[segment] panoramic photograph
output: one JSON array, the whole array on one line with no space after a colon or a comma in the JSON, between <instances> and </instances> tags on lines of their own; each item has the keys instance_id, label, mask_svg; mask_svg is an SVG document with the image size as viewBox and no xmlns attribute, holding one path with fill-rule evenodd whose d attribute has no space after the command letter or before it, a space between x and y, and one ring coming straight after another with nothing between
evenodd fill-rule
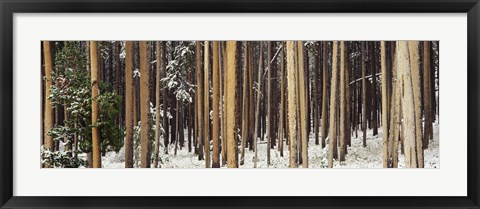
<instances>
[{"instance_id":1,"label":"panoramic photograph","mask_svg":"<svg viewBox=\"0 0 480 209\"><path fill-rule=\"evenodd\" d=\"M266 169L313 168L440 168L439 137L439 41L432 40L364 41L347 40L313 41L306 40L264 41L223 40L195 41L65 41L41 40L41 96L41 129L39 158L42 168L260 168Z\"/></svg>"}]
</instances>

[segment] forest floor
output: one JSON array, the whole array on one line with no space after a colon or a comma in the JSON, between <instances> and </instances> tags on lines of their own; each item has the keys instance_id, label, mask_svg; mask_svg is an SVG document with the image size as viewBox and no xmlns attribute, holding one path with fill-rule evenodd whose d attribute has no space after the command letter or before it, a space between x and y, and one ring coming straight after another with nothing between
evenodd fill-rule
<instances>
[{"instance_id":1,"label":"forest floor","mask_svg":"<svg viewBox=\"0 0 480 209\"><path fill-rule=\"evenodd\" d=\"M367 130L367 146L363 148L362 139L363 134L361 130L358 131L358 138L354 137L356 132L352 131L353 136L351 142L352 146L348 147L348 151L344 162L334 161L334 168L383 168L382 133L381 126L378 130L378 135L373 136L373 130ZM186 147L177 151L177 155L174 155L174 146L169 146L169 154L160 154L162 168L205 168L205 160L199 161L197 156L191 152L189 153ZM271 164L267 165L266 143L263 141L258 143L258 157L257 168L288 168L289 164L289 157L288 146L284 145L284 156L281 157L277 147L271 150ZM328 147L328 138L327 145L324 149L319 145L315 145L314 135L313 132L310 136L308 152L309 158L309 168L326 168L328 164L328 157L327 153ZM428 147L424 152L425 164L425 168L439 168L439 123L434 123L434 136ZM102 159L102 166L105 168L124 168L124 149L122 148L118 153L112 152L107 153ZM240 168L254 168L254 151L245 150L245 161L244 165L240 165ZM404 156L399 154L399 168L405 167Z\"/></svg>"}]
</instances>

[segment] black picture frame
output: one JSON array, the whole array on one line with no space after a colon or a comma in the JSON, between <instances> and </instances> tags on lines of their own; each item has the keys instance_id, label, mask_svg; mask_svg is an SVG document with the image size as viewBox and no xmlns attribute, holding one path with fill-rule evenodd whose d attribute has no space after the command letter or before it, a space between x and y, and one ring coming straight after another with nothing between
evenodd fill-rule
<instances>
[{"instance_id":1,"label":"black picture frame","mask_svg":"<svg viewBox=\"0 0 480 209\"><path fill-rule=\"evenodd\" d=\"M0 59L1 68L0 72L0 116L1 120L0 131L0 208L213 208L355 208L479 208L479 130L479 74L479 48L479 20L480 6L478 0L338 0L257 0L253 1L239 0L126 0L0 0L1 17L0 46L1 50ZM102 197L31 197L13 196L13 134L13 111L15 107L13 103L13 27L13 14L18 13L207 13L257 13L261 12L272 13L380 13L468 13L468 158L468 195L464 197L360 197L273 197L269 196L261 197Z\"/></svg>"}]
</instances>

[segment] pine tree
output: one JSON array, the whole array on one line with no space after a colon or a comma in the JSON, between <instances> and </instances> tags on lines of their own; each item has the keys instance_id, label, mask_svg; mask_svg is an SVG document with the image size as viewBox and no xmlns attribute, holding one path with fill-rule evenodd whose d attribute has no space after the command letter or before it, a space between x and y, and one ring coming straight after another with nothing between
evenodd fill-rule
<instances>
[{"instance_id":1,"label":"pine tree","mask_svg":"<svg viewBox=\"0 0 480 209\"><path fill-rule=\"evenodd\" d=\"M225 92L225 103L226 109L225 113L226 119L226 130L227 152L227 168L238 168L237 150L236 133L235 115L236 111L236 62L236 41L227 41L226 48L226 55L227 63L226 67Z\"/></svg>"},{"instance_id":2,"label":"pine tree","mask_svg":"<svg viewBox=\"0 0 480 209\"><path fill-rule=\"evenodd\" d=\"M333 41L332 64L332 80L331 84L330 105L330 131L329 135L328 166L329 168L333 168L333 159L335 158L335 154L337 147L337 91L338 72L337 65L337 41Z\"/></svg>"},{"instance_id":3,"label":"pine tree","mask_svg":"<svg viewBox=\"0 0 480 209\"><path fill-rule=\"evenodd\" d=\"M219 144L220 138L220 134L219 130L220 126L219 119L219 88L220 90L219 83L219 66L220 62L219 55L219 42L214 40L213 45L213 70L212 74L213 80L213 93L212 97L213 102L212 106L213 110L213 125L212 127L213 131L212 135L213 141L213 157L212 168L220 168L220 142Z\"/></svg>"},{"instance_id":4,"label":"pine tree","mask_svg":"<svg viewBox=\"0 0 480 209\"><path fill-rule=\"evenodd\" d=\"M295 57L295 42L291 41L287 41L287 85L287 115L288 125L289 123L288 131L290 142L290 167L294 168L298 167L297 152L297 145L296 141L297 137L297 115L296 111L297 107L296 98L296 83L295 72L297 68L297 65Z\"/></svg>"},{"instance_id":5,"label":"pine tree","mask_svg":"<svg viewBox=\"0 0 480 209\"><path fill-rule=\"evenodd\" d=\"M149 60L148 45L146 41L142 41L139 43L140 61L140 109L141 113L140 117L141 121L141 156L140 154L141 162L141 168L150 168L150 150L149 131L150 127L149 114L150 103L149 90Z\"/></svg>"},{"instance_id":6,"label":"pine tree","mask_svg":"<svg viewBox=\"0 0 480 209\"><path fill-rule=\"evenodd\" d=\"M133 42L129 41L126 41L125 46L126 57L125 58L125 97L126 95L125 102L125 124L126 128L125 145L125 168L133 168L133 124L133 102L134 104L133 96L133 92L134 88L133 83Z\"/></svg>"},{"instance_id":7,"label":"pine tree","mask_svg":"<svg viewBox=\"0 0 480 209\"><path fill-rule=\"evenodd\" d=\"M92 98L92 154L93 162L92 164L93 168L101 168L101 142L99 130L98 125L100 113L99 115L99 107L98 98L100 94L99 81L98 76L99 70L99 66L97 45L97 41L90 41L91 71L91 76Z\"/></svg>"}]
</instances>

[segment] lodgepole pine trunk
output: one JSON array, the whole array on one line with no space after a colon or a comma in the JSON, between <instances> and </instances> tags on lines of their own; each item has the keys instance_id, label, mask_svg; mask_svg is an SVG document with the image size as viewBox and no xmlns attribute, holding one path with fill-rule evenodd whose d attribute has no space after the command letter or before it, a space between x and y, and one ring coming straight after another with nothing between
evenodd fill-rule
<instances>
[{"instance_id":1,"label":"lodgepole pine trunk","mask_svg":"<svg viewBox=\"0 0 480 209\"><path fill-rule=\"evenodd\" d=\"M155 82L156 86L156 92L155 101L156 105L155 118L155 138L154 157L153 168L157 168L158 166L158 161L160 138L160 77L161 75L160 70L161 72L160 61L161 57L160 54L161 48L160 43L158 40L156 43L156 52L157 50L156 57L157 62L156 65L156 78Z\"/></svg>"},{"instance_id":2,"label":"lodgepole pine trunk","mask_svg":"<svg viewBox=\"0 0 480 209\"><path fill-rule=\"evenodd\" d=\"M323 76L322 82L323 86L322 91L322 119L321 123L322 147L323 149L326 145L327 129L327 114L328 109L327 102L327 96L328 92L327 85L327 55L328 57L327 48L327 42L323 40L323 73L322 78Z\"/></svg>"},{"instance_id":3,"label":"lodgepole pine trunk","mask_svg":"<svg viewBox=\"0 0 480 209\"><path fill-rule=\"evenodd\" d=\"M337 142L336 144L337 138L337 103L336 105L337 99L336 100L337 92L338 71L337 66L337 41L333 41L332 64L332 80L331 84L330 105L330 130L329 137L328 166L329 168L333 168L333 161L335 149L337 149Z\"/></svg>"},{"instance_id":4,"label":"lodgepole pine trunk","mask_svg":"<svg viewBox=\"0 0 480 209\"><path fill-rule=\"evenodd\" d=\"M297 135L297 120L296 115L297 115L296 111L297 107L296 98L296 84L295 79L296 81L295 74L296 69L295 50L295 45L293 41L287 41L287 85L287 116L288 122L289 128L288 126L288 131L290 142L290 167L294 168L298 167L297 154L297 141L296 143Z\"/></svg>"},{"instance_id":5,"label":"lodgepole pine trunk","mask_svg":"<svg viewBox=\"0 0 480 209\"><path fill-rule=\"evenodd\" d=\"M209 53L209 41L205 41L204 48L204 97L203 101L204 113L204 145L205 167L208 168L211 166L210 163L210 142L209 127L210 125L209 120L210 116L209 99L209 62L210 58Z\"/></svg>"},{"instance_id":6,"label":"lodgepole pine trunk","mask_svg":"<svg viewBox=\"0 0 480 209\"><path fill-rule=\"evenodd\" d=\"M415 120L414 95L413 90L411 71L408 42L406 41L397 41L397 67L400 72L400 76L402 84L400 85L402 89L401 100L401 106L403 113L403 119L402 126L404 135L403 139L403 143L405 156L405 164L407 168L417 168L416 143L416 135L415 131L416 127Z\"/></svg>"},{"instance_id":7,"label":"lodgepole pine trunk","mask_svg":"<svg viewBox=\"0 0 480 209\"><path fill-rule=\"evenodd\" d=\"M125 62L125 119L126 132L125 141L125 168L133 168L133 132L134 134L133 125L134 127L133 120L133 102L134 104L133 96L133 92L134 88L133 83L133 42L127 41L125 44L125 51L126 53Z\"/></svg>"},{"instance_id":8,"label":"lodgepole pine trunk","mask_svg":"<svg viewBox=\"0 0 480 209\"><path fill-rule=\"evenodd\" d=\"M381 41L381 78L382 100L382 122L383 142L382 140L383 148L383 167L386 168L388 167L388 161L389 163L388 155L389 157L388 149L389 125L389 109L388 93L387 84L388 80L387 76L386 53L386 45L385 41Z\"/></svg>"},{"instance_id":9,"label":"lodgepole pine trunk","mask_svg":"<svg viewBox=\"0 0 480 209\"><path fill-rule=\"evenodd\" d=\"M340 98L340 117L339 138L340 136L339 143L339 160L341 161L345 161L346 147L347 142L346 141L347 134L346 131L346 115L345 117L346 111L346 98L347 96L345 90L346 90L345 73L345 45L344 41L340 41L340 86L339 84L340 90L339 96Z\"/></svg>"},{"instance_id":10,"label":"lodgepole pine trunk","mask_svg":"<svg viewBox=\"0 0 480 209\"><path fill-rule=\"evenodd\" d=\"M280 156L283 157L283 141L284 137L283 133L284 117L284 111L285 113L284 106L284 99L285 101L284 94L285 94L284 89L284 62L284 51L285 47L282 43L281 56L280 54L281 59L280 64L281 62L280 81L280 104L279 119L278 134L279 140L279 144L278 148L280 153Z\"/></svg>"},{"instance_id":11,"label":"lodgepole pine trunk","mask_svg":"<svg viewBox=\"0 0 480 209\"><path fill-rule=\"evenodd\" d=\"M248 131L248 123L247 118L249 114L248 109L249 102L248 101L248 90L247 86L248 82L247 83L248 77L248 65L249 49L249 45L248 41L244 41L245 50L245 54L243 70L243 88L242 109L242 127L241 132L242 130L241 147L241 152L240 165L244 165L245 149Z\"/></svg>"},{"instance_id":12,"label":"lodgepole pine trunk","mask_svg":"<svg viewBox=\"0 0 480 209\"><path fill-rule=\"evenodd\" d=\"M98 98L100 94L99 81L98 75L99 71L99 65L97 45L97 41L90 41L91 71L91 76L92 98L92 150L93 168L101 168L101 141L99 129L97 125L100 116L99 111L99 107Z\"/></svg>"},{"instance_id":13,"label":"lodgepole pine trunk","mask_svg":"<svg viewBox=\"0 0 480 209\"><path fill-rule=\"evenodd\" d=\"M202 77L203 71L202 66L201 49L201 45L200 41L196 41L196 60L197 82L197 89L196 93L197 97L197 125L198 129L197 133L198 135L197 143L198 141L198 146L197 150L198 154L198 158L199 160L203 160L204 159L203 150L204 141L203 122L203 111L204 113L203 107L204 103L203 102L203 81Z\"/></svg>"},{"instance_id":14,"label":"lodgepole pine trunk","mask_svg":"<svg viewBox=\"0 0 480 209\"><path fill-rule=\"evenodd\" d=\"M367 133L367 97L366 84L367 86L366 79L366 73L365 52L366 54L365 46L365 42L362 42L361 51L362 79L362 122L363 142L363 146L366 147L367 145L366 139Z\"/></svg>"},{"instance_id":15,"label":"lodgepole pine trunk","mask_svg":"<svg viewBox=\"0 0 480 209\"><path fill-rule=\"evenodd\" d=\"M219 54L219 42L214 40L213 45L213 70L212 74L213 80L213 96L212 94L213 102L212 106L213 110L213 125L212 127L213 131L212 135L213 143L213 157L212 168L220 168L220 138L219 107L219 88L220 90L219 83L219 61L220 63Z\"/></svg>"},{"instance_id":16,"label":"lodgepole pine trunk","mask_svg":"<svg viewBox=\"0 0 480 209\"><path fill-rule=\"evenodd\" d=\"M148 114L150 106L149 103L149 59L148 46L146 41L142 41L139 43L140 61L140 108L141 116L140 114L141 124L141 152L140 156L141 160L141 168L150 168L150 146L149 133L150 123Z\"/></svg>"},{"instance_id":17,"label":"lodgepole pine trunk","mask_svg":"<svg viewBox=\"0 0 480 209\"><path fill-rule=\"evenodd\" d=\"M227 137L226 135L227 147L227 168L238 168L237 149L237 145L235 133L236 133L235 115L236 113L236 64L236 41L227 41L226 52L227 65L226 66L226 77L225 81L226 86L225 88L226 100L225 98L226 106L226 129Z\"/></svg>"},{"instance_id":18,"label":"lodgepole pine trunk","mask_svg":"<svg viewBox=\"0 0 480 209\"><path fill-rule=\"evenodd\" d=\"M421 90L420 71L419 56L419 41L408 41L409 49L410 61L411 73L411 77L412 83L413 95L415 114L415 139L417 167L422 168L424 167L423 150L423 139L422 132L423 134L422 125L422 114L421 103L422 99Z\"/></svg>"},{"instance_id":19,"label":"lodgepole pine trunk","mask_svg":"<svg viewBox=\"0 0 480 209\"><path fill-rule=\"evenodd\" d=\"M429 140L433 139L432 115L431 90L431 81L430 77L431 63L431 54L430 56L431 43L428 41L424 41L423 53L424 51L423 68L424 72L423 77L424 81L423 85L424 89L423 98L425 123L423 143L423 149L428 148Z\"/></svg>"}]
</instances>

